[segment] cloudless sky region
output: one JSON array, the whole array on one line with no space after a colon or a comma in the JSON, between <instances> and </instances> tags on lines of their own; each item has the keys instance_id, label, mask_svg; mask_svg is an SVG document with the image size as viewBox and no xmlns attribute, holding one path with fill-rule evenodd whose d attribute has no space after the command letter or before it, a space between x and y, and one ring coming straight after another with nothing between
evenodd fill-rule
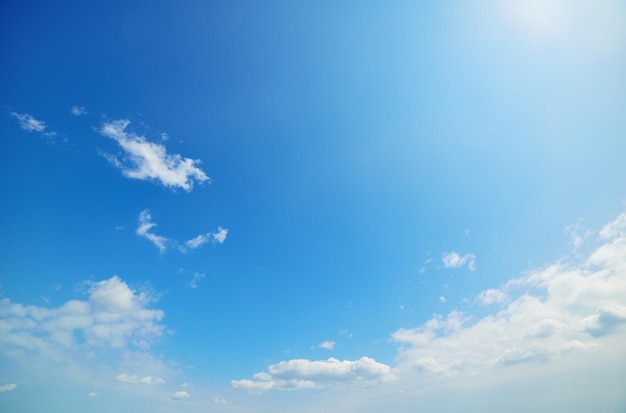
<instances>
[{"instance_id":1,"label":"cloudless sky region","mask_svg":"<svg viewBox=\"0 0 626 413\"><path fill-rule=\"evenodd\" d=\"M626 412L626 6L622 0L317 1L1 1L0 5L0 252L0 412L363 412L510 412L571 413Z\"/></svg>"}]
</instances>

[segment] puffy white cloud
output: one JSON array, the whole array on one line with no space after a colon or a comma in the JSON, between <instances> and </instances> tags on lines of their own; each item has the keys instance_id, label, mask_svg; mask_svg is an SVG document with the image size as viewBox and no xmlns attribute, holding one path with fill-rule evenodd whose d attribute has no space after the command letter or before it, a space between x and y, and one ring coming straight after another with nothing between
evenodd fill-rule
<instances>
[{"instance_id":1,"label":"puffy white cloud","mask_svg":"<svg viewBox=\"0 0 626 413\"><path fill-rule=\"evenodd\" d=\"M171 397L171 399L176 400L186 400L190 398L190 394L185 391L176 391Z\"/></svg>"},{"instance_id":2,"label":"puffy white cloud","mask_svg":"<svg viewBox=\"0 0 626 413\"><path fill-rule=\"evenodd\" d=\"M439 302L442 303L446 303L447 301L446 297L444 296L440 296L438 299Z\"/></svg>"},{"instance_id":3,"label":"puffy white cloud","mask_svg":"<svg viewBox=\"0 0 626 413\"><path fill-rule=\"evenodd\" d=\"M162 254L166 249L166 243L168 242L168 238L150 232L151 229L157 225L153 222L149 211L147 209L140 212L139 219L139 225L136 231L137 234L144 237L153 243L159 250Z\"/></svg>"},{"instance_id":4,"label":"puffy white cloud","mask_svg":"<svg viewBox=\"0 0 626 413\"><path fill-rule=\"evenodd\" d=\"M100 130L102 134L116 141L125 152L125 156L121 158L110 155L106 156L109 161L122 170L123 174L129 178L143 180L155 180L170 188L181 188L187 191L192 191L194 181L201 182L210 182L210 178L198 166L201 161L183 157L178 154L168 154L164 145L146 141L145 137L125 130L131 121L125 120L118 120L105 123Z\"/></svg>"},{"instance_id":5,"label":"puffy white cloud","mask_svg":"<svg viewBox=\"0 0 626 413\"><path fill-rule=\"evenodd\" d=\"M115 379L116 381L130 383L137 383L150 385L155 384L164 384L165 380L161 378L154 378L151 376L140 377L136 375L130 375L123 373L116 375Z\"/></svg>"},{"instance_id":6,"label":"puffy white cloud","mask_svg":"<svg viewBox=\"0 0 626 413\"><path fill-rule=\"evenodd\" d=\"M70 111L71 114L75 116L79 116L87 114L86 108L78 106L73 106Z\"/></svg>"},{"instance_id":7,"label":"puffy white cloud","mask_svg":"<svg viewBox=\"0 0 626 413\"><path fill-rule=\"evenodd\" d=\"M492 370L530 363L550 363L555 359L576 363L581 354L593 354L599 347L616 352L614 336L626 339L626 237L626 213L600 230L599 244L587 257L571 262L562 259L557 262L527 273L508 282L501 289L488 289L480 293L477 301L483 305L497 303L504 305L498 311L477 318L470 313L454 311L445 316L437 315L418 327L398 330L392 334L392 340L401 344L393 373L402 378L419 378L434 374L446 376L461 374L483 375ZM458 256L450 261L461 266Z\"/></svg>"},{"instance_id":8,"label":"puffy white cloud","mask_svg":"<svg viewBox=\"0 0 626 413\"><path fill-rule=\"evenodd\" d=\"M455 251L448 253L447 252L442 255L442 261L445 268L458 268L466 265L470 271L474 271L476 269L475 262L475 255L470 253L463 256L461 256Z\"/></svg>"},{"instance_id":9,"label":"puffy white cloud","mask_svg":"<svg viewBox=\"0 0 626 413\"><path fill-rule=\"evenodd\" d=\"M223 228L220 226L218 226L218 230L212 234L213 240L215 242L222 244L226 239L228 231L228 229Z\"/></svg>"},{"instance_id":10,"label":"puffy white cloud","mask_svg":"<svg viewBox=\"0 0 626 413\"><path fill-rule=\"evenodd\" d=\"M17 387L17 385L12 383L11 384L7 384L3 385L0 386L0 393L9 392L10 392L16 389Z\"/></svg>"},{"instance_id":11,"label":"puffy white cloud","mask_svg":"<svg viewBox=\"0 0 626 413\"><path fill-rule=\"evenodd\" d=\"M0 351L11 351L16 349L27 350L51 351L55 349L72 349L81 347L123 349L136 348L147 349L154 340L162 336L164 327L159 323L164 315L162 311L147 308L150 298L144 293L138 293L132 290L117 275L107 280L89 283L88 296L87 301L71 300L56 309L36 306L27 306L13 303L7 298L0 300Z\"/></svg>"},{"instance_id":12,"label":"puffy white cloud","mask_svg":"<svg viewBox=\"0 0 626 413\"><path fill-rule=\"evenodd\" d=\"M341 361L335 358L313 361L305 359L295 359L281 362L268 366L268 373L262 372L254 375L254 380L235 380L230 383L233 387L247 390L251 392L257 392L269 390L292 390L324 387L335 382L371 380L388 380L393 378L390 366L380 363L369 357L363 357L354 361L345 360Z\"/></svg>"}]
</instances>

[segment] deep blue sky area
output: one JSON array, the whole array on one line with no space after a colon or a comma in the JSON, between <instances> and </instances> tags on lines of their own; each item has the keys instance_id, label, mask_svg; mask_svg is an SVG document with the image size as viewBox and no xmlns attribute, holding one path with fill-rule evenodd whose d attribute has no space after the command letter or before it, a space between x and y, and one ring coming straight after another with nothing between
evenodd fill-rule
<instances>
[{"instance_id":1,"label":"deep blue sky area","mask_svg":"<svg viewBox=\"0 0 626 413\"><path fill-rule=\"evenodd\" d=\"M0 4L0 175L0 411L108 411L112 409L175 412L381 411L455 412L462 405L482 411L500 411L506 399L520 411L622 411L626 402L616 383L625 381L626 355L619 345L626 332L626 203L626 5L621 0L493 0L485 1L376 2L188 1L77 2L5 1ZM532 403L522 396L528 391L539 393ZM566 395L557 403L548 396L556 392Z\"/></svg>"}]
</instances>

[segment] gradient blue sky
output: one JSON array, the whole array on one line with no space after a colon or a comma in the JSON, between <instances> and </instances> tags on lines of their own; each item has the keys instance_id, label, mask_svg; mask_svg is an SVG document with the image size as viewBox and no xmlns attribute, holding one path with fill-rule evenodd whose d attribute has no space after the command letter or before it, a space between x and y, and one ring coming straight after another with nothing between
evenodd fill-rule
<instances>
[{"instance_id":1,"label":"gradient blue sky","mask_svg":"<svg viewBox=\"0 0 626 413\"><path fill-rule=\"evenodd\" d=\"M529 411L546 412L624 412L626 397L619 383L626 382L626 91L626 4L622 1L496 0L492 1L280 2L213 1L165 2L4 1L0 5L1 192L0 241L0 411L21 411L252 412L300 411L381 412Z\"/></svg>"}]
</instances>

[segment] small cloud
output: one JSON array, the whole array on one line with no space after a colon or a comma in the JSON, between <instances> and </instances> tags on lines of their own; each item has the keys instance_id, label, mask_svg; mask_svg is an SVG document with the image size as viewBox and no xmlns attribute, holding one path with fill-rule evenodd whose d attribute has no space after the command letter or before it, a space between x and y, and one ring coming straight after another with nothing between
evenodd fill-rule
<instances>
[{"instance_id":1,"label":"small cloud","mask_svg":"<svg viewBox=\"0 0 626 413\"><path fill-rule=\"evenodd\" d=\"M169 154L163 145L146 141L145 137L125 130L131 122L125 119L105 123L100 130L101 134L116 141L124 151L125 156L121 158L110 155L104 155L112 164L122 170L123 175L131 179L148 180L156 181L171 189L180 188L188 192L192 190L194 182L210 182L210 178L197 166L202 162L188 158L184 158L178 154Z\"/></svg>"},{"instance_id":2,"label":"small cloud","mask_svg":"<svg viewBox=\"0 0 626 413\"><path fill-rule=\"evenodd\" d=\"M70 112L72 115L77 116L86 115L87 113L86 109L84 107L74 106L73 106L70 111Z\"/></svg>"},{"instance_id":3,"label":"small cloud","mask_svg":"<svg viewBox=\"0 0 626 413\"><path fill-rule=\"evenodd\" d=\"M190 287L195 289L196 287L197 289L197 282L205 277L205 274L203 273L196 273L198 272L194 273L193 277L189 284Z\"/></svg>"},{"instance_id":4,"label":"small cloud","mask_svg":"<svg viewBox=\"0 0 626 413\"><path fill-rule=\"evenodd\" d=\"M444 296L440 296L438 299L439 302L442 303L446 303L447 301L446 297Z\"/></svg>"},{"instance_id":5,"label":"small cloud","mask_svg":"<svg viewBox=\"0 0 626 413\"><path fill-rule=\"evenodd\" d=\"M182 389L183 388L187 388L188 387L188 383L185 382L181 384Z\"/></svg>"},{"instance_id":6,"label":"small cloud","mask_svg":"<svg viewBox=\"0 0 626 413\"><path fill-rule=\"evenodd\" d=\"M95 392L90 392L86 394L86 397L93 398L99 397L97 396L99 395Z\"/></svg>"},{"instance_id":7,"label":"small cloud","mask_svg":"<svg viewBox=\"0 0 626 413\"><path fill-rule=\"evenodd\" d=\"M159 250L162 254L166 249L166 242L169 240L165 237L154 234L149 231L157 225L151 221L152 219L148 209L141 211L139 218L139 226L136 231L137 234L144 237L153 243Z\"/></svg>"},{"instance_id":8,"label":"small cloud","mask_svg":"<svg viewBox=\"0 0 626 413\"><path fill-rule=\"evenodd\" d=\"M178 391L171 396L171 399L176 400L186 400L190 398L190 395L185 391Z\"/></svg>"},{"instance_id":9,"label":"small cloud","mask_svg":"<svg viewBox=\"0 0 626 413\"><path fill-rule=\"evenodd\" d=\"M170 140L169 139L169 134L168 134L165 132L164 132L160 134L161 139L164 141Z\"/></svg>"},{"instance_id":10,"label":"small cloud","mask_svg":"<svg viewBox=\"0 0 626 413\"><path fill-rule=\"evenodd\" d=\"M139 383L148 385L157 384L164 384L165 380L158 378L153 378L150 376L146 376L141 378L136 375L130 375L122 373L115 377L115 381L130 383Z\"/></svg>"},{"instance_id":11,"label":"small cloud","mask_svg":"<svg viewBox=\"0 0 626 413\"><path fill-rule=\"evenodd\" d=\"M37 120L32 116L28 114L22 114L15 112L11 112L11 115L15 117L18 121L20 125L20 128L26 131L31 132L42 132L46 129L46 125L44 121Z\"/></svg>"},{"instance_id":12,"label":"small cloud","mask_svg":"<svg viewBox=\"0 0 626 413\"><path fill-rule=\"evenodd\" d=\"M218 226L218 231L214 233L213 234L213 241L221 244L225 241L226 237L227 237L228 229L223 228L220 226Z\"/></svg>"},{"instance_id":13,"label":"small cloud","mask_svg":"<svg viewBox=\"0 0 626 413\"><path fill-rule=\"evenodd\" d=\"M226 405L231 404L231 402L227 400L220 398L214 398L213 401L213 403L220 405Z\"/></svg>"},{"instance_id":14,"label":"small cloud","mask_svg":"<svg viewBox=\"0 0 626 413\"><path fill-rule=\"evenodd\" d=\"M224 242L227 236L228 230L218 225L218 231L211 233L201 234L185 242L184 246L191 249L195 249L206 243L210 241L221 244Z\"/></svg>"},{"instance_id":15,"label":"small cloud","mask_svg":"<svg viewBox=\"0 0 626 413\"><path fill-rule=\"evenodd\" d=\"M346 331L348 330L342 329L338 331L340 335L349 339L352 339L353 337L353 333Z\"/></svg>"},{"instance_id":16,"label":"small cloud","mask_svg":"<svg viewBox=\"0 0 626 413\"><path fill-rule=\"evenodd\" d=\"M319 348L329 350L331 351L334 350L334 347L336 343L333 341L325 341L313 347L315 348Z\"/></svg>"},{"instance_id":17,"label":"small cloud","mask_svg":"<svg viewBox=\"0 0 626 413\"><path fill-rule=\"evenodd\" d=\"M476 269L475 262L475 255L471 253L461 256L455 251L448 253L447 252L442 255L442 261L444 265L444 268L458 268L467 265L467 267L470 271L474 271Z\"/></svg>"},{"instance_id":18,"label":"small cloud","mask_svg":"<svg viewBox=\"0 0 626 413\"><path fill-rule=\"evenodd\" d=\"M507 294L501 290L497 289L488 289L481 292L478 296L478 300L482 305L499 304L506 302L508 298Z\"/></svg>"},{"instance_id":19,"label":"small cloud","mask_svg":"<svg viewBox=\"0 0 626 413\"><path fill-rule=\"evenodd\" d=\"M1 386L0 387L0 393L9 392L10 392L16 389L18 385L14 384L6 384Z\"/></svg>"}]
</instances>

